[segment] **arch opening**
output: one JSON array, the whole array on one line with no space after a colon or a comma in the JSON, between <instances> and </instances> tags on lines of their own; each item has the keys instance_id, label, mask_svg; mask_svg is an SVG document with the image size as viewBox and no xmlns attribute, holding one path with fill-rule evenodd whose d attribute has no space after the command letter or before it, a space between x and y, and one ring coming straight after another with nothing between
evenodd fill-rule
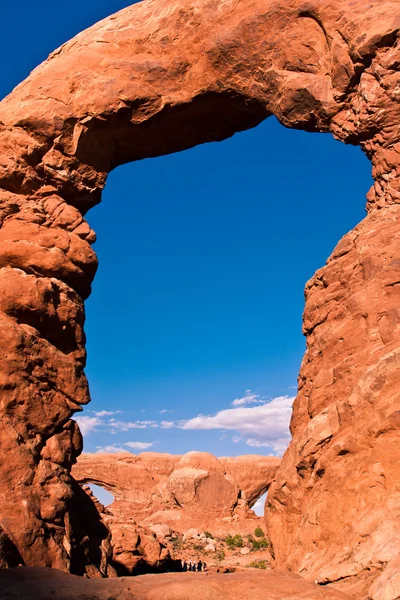
<instances>
[{"instance_id":1,"label":"arch opening","mask_svg":"<svg viewBox=\"0 0 400 600\"><path fill-rule=\"evenodd\" d=\"M267 438L231 429L223 433L225 420L217 430L198 422L198 429L182 429L179 424L204 413L216 416L223 410L237 410L226 417L243 418L241 406L256 411L274 397L295 395L295 384L305 346L301 326L304 283L322 266L338 240L364 218L364 198L370 179L370 164L360 150L338 143L328 135L309 134L285 129L272 117L255 128L217 144L204 145L185 152L127 165L112 173L107 184L102 205L89 214L90 223L99 235L95 246L100 262L93 294L87 303L88 373L92 394L90 410L101 416L97 431L85 436L85 451L152 451L182 453L195 449L219 456L250 452L283 454L289 440L288 429L291 408L285 406L286 428L281 437L270 432ZM116 198L124 198L122 213L112 211ZM252 428L256 417L249 412ZM119 292L125 298L122 311ZM218 391L210 398L210 390L217 387Z\"/></svg>"},{"instance_id":2,"label":"arch opening","mask_svg":"<svg viewBox=\"0 0 400 600\"><path fill-rule=\"evenodd\" d=\"M93 483L88 483L88 487L91 491L97 500L105 507L107 507L111 505L115 499L114 495L108 490L104 487Z\"/></svg>"},{"instance_id":3,"label":"arch opening","mask_svg":"<svg viewBox=\"0 0 400 600\"><path fill-rule=\"evenodd\" d=\"M265 507L268 495L268 491L265 491L255 502L254 504L250 506L257 516L262 517L264 517L265 513Z\"/></svg>"}]
</instances>

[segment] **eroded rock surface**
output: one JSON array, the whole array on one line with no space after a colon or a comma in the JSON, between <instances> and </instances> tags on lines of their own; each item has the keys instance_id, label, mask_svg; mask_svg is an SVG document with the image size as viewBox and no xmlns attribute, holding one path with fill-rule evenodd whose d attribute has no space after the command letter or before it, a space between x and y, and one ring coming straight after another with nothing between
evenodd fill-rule
<instances>
[{"instance_id":1,"label":"eroded rock surface","mask_svg":"<svg viewBox=\"0 0 400 600\"><path fill-rule=\"evenodd\" d=\"M150 529L139 525L134 519L129 510L115 514L103 505L94 495L88 486L83 486L84 492L94 504L98 513L101 524L110 531L108 550L104 562L102 575L109 577L137 575L144 573L164 571L170 570L171 556L166 544L161 535ZM86 574L91 577L96 576L96 571L86 568Z\"/></svg>"},{"instance_id":2,"label":"eroded rock surface","mask_svg":"<svg viewBox=\"0 0 400 600\"><path fill-rule=\"evenodd\" d=\"M270 492L267 520L277 564L325 582L358 576L363 569L378 576L399 552L399 293L400 139L399 2L388 0L306 0L145 0L90 28L56 51L0 104L0 354L1 455L8 458L0 462L2 552L14 547L24 563L69 569L86 544L85 521L77 528L76 500L78 492L69 471L81 449L81 436L70 416L90 399L85 375L84 302L98 263L90 245L96 237L82 216L100 199L108 171L125 162L180 150L209 140L219 140L275 114L286 126L331 133L346 143L359 144L371 159L375 184L368 194L368 217L340 243L327 264L308 284L304 324L307 346L292 423L293 440ZM100 534L97 550L83 556L100 566Z\"/></svg>"},{"instance_id":3,"label":"eroded rock surface","mask_svg":"<svg viewBox=\"0 0 400 600\"><path fill-rule=\"evenodd\" d=\"M278 572L260 573L253 569L249 570L245 573L223 574L200 574L193 573L154 575L146 575L133 578L124 578L109 580L87 580L53 570L36 568L21 568L0 573L0 600L87 600L109 600L111 597L116 600L252 600L303 600L350 600L349 596L336 591L326 589L305 581L293 574Z\"/></svg>"},{"instance_id":4,"label":"eroded rock surface","mask_svg":"<svg viewBox=\"0 0 400 600\"><path fill-rule=\"evenodd\" d=\"M250 509L253 504L267 491L278 469L281 459L268 456L247 455L235 458L217 458L206 452L191 452L181 456L151 452L134 455L128 452L117 454L82 454L71 473L81 483L93 483L101 486L114 494L115 500L108 509L118 525L110 523L111 531L128 519L136 521L140 525L150 527L167 524L176 532L183 533L193 528L201 532L208 531L214 535L223 536L233 533L251 534L260 521Z\"/></svg>"},{"instance_id":5,"label":"eroded rock surface","mask_svg":"<svg viewBox=\"0 0 400 600\"><path fill-rule=\"evenodd\" d=\"M307 349L299 379L299 393L295 402L292 424L293 439L270 491L267 519L278 566L314 576L321 583L359 576L365 571L381 570L400 553L400 498L399 475L400 379L399 244L400 207L392 206L378 212L373 212L340 242L325 267L318 271L307 285L304 330L307 336Z\"/></svg>"}]
</instances>

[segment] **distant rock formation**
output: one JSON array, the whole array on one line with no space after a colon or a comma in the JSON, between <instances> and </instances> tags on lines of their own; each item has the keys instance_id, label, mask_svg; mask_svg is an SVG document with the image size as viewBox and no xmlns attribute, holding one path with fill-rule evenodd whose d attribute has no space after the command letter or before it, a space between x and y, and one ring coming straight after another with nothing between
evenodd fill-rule
<instances>
[{"instance_id":1,"label":"distant rock formation","mask_svg":"<svg viewBox=\"0 0 400 600\"><path fill-rule=\"evenodd\" d=\"M282 459L271 456L248 455L229 458L217 458L211 454L203 452L190 452L182 456L149 452L134 455L128 452L115 454L82 454L71 473L80 484L94 483L113 493L115 500L108 509L118 523L132 519L144 527L167 524L176 532L183 533L192 528L223 536L233 532L251 534L260 521L250 509L253 504L268 490Z\"/></svg>"},{"instance_id":2,"label":"distant rock formation","mask_svg":"<svg viewBox=\"0 0 400 600\"><path fill-rule=\"evenodd\" d=\"M107 547L108 551L104 561L103 568L107 577L135 575L151 572L156 572L168 570L168 566L171 561L171 556L160 531L144 527L138 524L128 511L119 514L115 514L101 503L93 494L89 487L83 486L84 491L96 507L100 519L103 525L110 532L109 543ZM90 578L96 577L96 572L87 567L86 573Z\"/></svg>"},{"instance_id":3,"label":"distant rock formation","mask_svg":"<svg viewBox=\"0 0 400 600\"><path fill-rule=\"evenodd\" d=\"M83 446L80 433L71 416L90 400L85 373L84 301L88 296L98 263L91 245L96 238L83 216L99 201L109 171L126 162L182 150L207 141L216 141L253 126L273 114L287 127L332 133L340 141L361 146L371 160L374 184L367 196L367 217L339 243L326 264L307 285L304 321L307 349L301 370L291 426L293 439L270 489L266 519L277 565L324 583L379 578L381 592L371 587L374 600L393 589L392 569L400 549L400 391L400 233L400 98L399 3L395 0L290 0L147 0L126 9L92 27L58 49L0 104L0 410L1 424L0 447L0 554L3 565L14 562L101 573L108 536L89 504L82 520L81 491L69 473Z\"/></svg>"}]
</instances>

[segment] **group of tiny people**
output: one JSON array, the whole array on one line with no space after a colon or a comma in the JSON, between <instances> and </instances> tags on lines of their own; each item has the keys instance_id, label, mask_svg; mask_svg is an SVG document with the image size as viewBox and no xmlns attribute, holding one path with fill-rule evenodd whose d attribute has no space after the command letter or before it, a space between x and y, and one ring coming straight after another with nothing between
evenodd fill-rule
<instances>
[{"instance_id":1,"label":"group of tiny people","mask_svg":"<svg viewBox=\"0 0 400 600\"><path fill-rule=\"evenodd\" d=\"M192 560L186 561L182 559L181 562L182 571L189 571L202 572L206 571L206 563L202 561Z\"/></svg>"}]
</instances>

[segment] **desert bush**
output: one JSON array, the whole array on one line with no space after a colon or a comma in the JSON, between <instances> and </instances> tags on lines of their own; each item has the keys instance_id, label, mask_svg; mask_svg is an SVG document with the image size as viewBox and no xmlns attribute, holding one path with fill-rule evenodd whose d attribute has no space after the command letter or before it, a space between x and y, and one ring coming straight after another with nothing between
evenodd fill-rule
<instances>
[{"instance_id":1,"label":"desert bush","mask_svg":"<svg viewBox=\"0 0 400 600\"><path fill-rule=\"evenodd\" d=\"M267 539L264 538L260 540L254 540L251 542L252 546L252 550L257 550L264 549L269 547L269 543Z\"/></svg>"},{"instance_id":2,"label":"desert bush","mask_svg":"<svg viewBox=\"0 0 400 600\"><path fill-rule=\"evenodd\" d=\"M207 538L211 539L215 539L213 535L210 532L206 531L205 530L204 534Z\"/></svg>"},{"instance_id":3,"label":"desert bush","mask_svg":"<svg viewBox=\"0 0 400 600\"><path fill-rule=\"evenodd\" d=\"M230 547L233 548L238 547L236 548L243 547L244 544L242 536L238 534L234 535L236 536L229 536L225 539L225 543Z\"/></svg>"},{"instance_id":4,"label":"desert bush","mask_svg":"<svg viewBox=\"0 0 400 600\"><path fill-rule=\"evenodd\" d=\"M261 527L257 527L254 531L255 536L259 538L261 538L265 537L265 535Z\"/></svg>"},{"instance_id":5,"label":"desert bush","mask_svg":"<svg viewBox=\"0 0 400 600\"><path fill-rule=\"evenodd\" d=\"M255 560L248 564L247 567L252 568L263 569L267 569L267 564L265 560Z\"/></svg>"}]
</instances>

